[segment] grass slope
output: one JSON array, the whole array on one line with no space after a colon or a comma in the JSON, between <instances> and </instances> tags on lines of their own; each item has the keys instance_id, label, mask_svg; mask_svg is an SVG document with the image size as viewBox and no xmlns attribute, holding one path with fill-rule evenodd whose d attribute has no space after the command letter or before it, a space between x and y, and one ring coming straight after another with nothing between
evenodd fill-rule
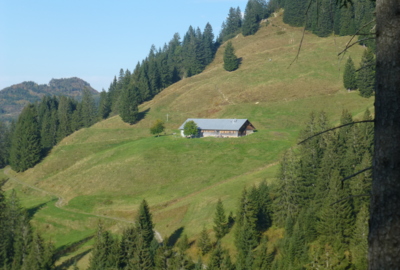
<instances>
[{"instance_id":1,"label":"grass slope","mask_svg":"<svg viewBox=\"0 0 400 270\"><path fill-rule=\"evenodd\" d=\"M342 72L345 61L339 61L337 54L346 44L348 37L334 37L322 38L306 33L299 59L290 66L297 52L302 30L284 25L279 14L277 18L271 18L268 26L263 26L254 36L244 37L240 35L231 40L242 63L238 71L228 72L223 70L222 57L225 45L221 46L214 60L203 73L183 80L164 90L152 100L140 106L145 118L133 126L125 124L116 116L101 122L88 129L83 129L66 138L36 167L17 175L20 179L61 196L66 200L65 209L132 219L141 200L145 197L151 206L157 230L163 235L169 235L183 228L190 238L195 238L205 223L210 230L217 198L222 198L227 212L235 210L239 196L244 186L248 187L265 179L270 182L274 180L278 166L277 162L282 152L295 144L297 135L311 111L325 110L333 123L338 123L342 109L348 109L359 118L367 107L372 108L373 100L361 98L356 92L348 93L342 86ZM233 118L248 118L259 130L254 134L243 138L227 139L208 138L196 139L184 139L175 134L180 124L188 117ZM46 208L37 212L34 218L36 224L45 231L61 246L69 242L62 237L69 237L75 241L90 234L94 219L80 216L80 224L73 222L74 216L64 215L67 228L45 227L58 217L57 211L63 211L46 203ZM151 137L148 129L156 119L165 119L168 113L167 136ZM364 48L354 46L349 52L353 59L360 59ZM228 236L224 241L227 246L232 246L232 237ZM117 232L123 225L112 223Z\"/></svg>"}]
</instances>

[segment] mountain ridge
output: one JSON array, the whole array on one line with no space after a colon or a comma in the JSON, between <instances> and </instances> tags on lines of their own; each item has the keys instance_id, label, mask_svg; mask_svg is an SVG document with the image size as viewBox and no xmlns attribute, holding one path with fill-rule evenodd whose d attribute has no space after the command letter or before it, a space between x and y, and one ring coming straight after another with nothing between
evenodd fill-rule
<instances>
[{"instance_id":1,"label":"mountain ridge","mask_svg":"<svg viewBox=\"0 0 400 270\"><path fill-rule=\"evenodd\" d=\"M21 83L15 84L0 90L0 120L5 121L10 121L16 118L22 110L25 105L41 100L42 97L46 95L57 96L63 95L74 98L80 99L82 95L83 89L87 88L93 95L99 95L98 91L91 87L89 83L77 77L72 77L70 78L53 79L47 84L38 84L32 81L25 81Z\"/></svg>"}]
</instances>

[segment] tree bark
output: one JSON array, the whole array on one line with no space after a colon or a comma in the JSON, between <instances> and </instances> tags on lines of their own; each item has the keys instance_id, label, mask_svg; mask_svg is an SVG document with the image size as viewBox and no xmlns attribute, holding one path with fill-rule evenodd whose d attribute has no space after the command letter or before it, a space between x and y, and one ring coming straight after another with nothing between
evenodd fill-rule
<instances>
[{"instance_id":1,"label":"tree bark","mask_svg":"<svg viewBox=\"0 0 400 270\"><path fill-rule=\"evenodd\" d=\"M377 46L376 63L376 88L375 111L375 130L373 168L373 179L371 195L369 244L369 269L400 269L400 0L376 0L376 42Z\"/></svg>"}]
</instances>

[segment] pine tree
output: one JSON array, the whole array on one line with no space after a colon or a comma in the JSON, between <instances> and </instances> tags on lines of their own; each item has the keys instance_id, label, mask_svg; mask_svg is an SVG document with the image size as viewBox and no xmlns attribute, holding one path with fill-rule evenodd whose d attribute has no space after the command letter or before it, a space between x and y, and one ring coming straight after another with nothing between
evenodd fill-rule
<instances>
[{"instance_id":1,"label":"pine tree","mask_svg":"<svg viewBox=\"0 0 400 270\"><path fill-rule=\"evenodd\" d=\"M41 150L39 126L38 125L36 108L30 104L25 107L21 113L18 119L12 141L11 156L10 164L13 169L18 172L24 171L32 167L38 163L41 157Z\"/></svg>"},{"instance_id":2,"label":"pine tree","mask_svg":"<svg viewBox=\"0 0 400 270\"><path fill-rule=\"evenodd\" d=\"M105 233L103 228L103 224L99 221L97 231L95 237L95 243L92 250L91 255L89 262L89 265L88 270L95 270L106 269L107 263L107 253L106 249L107 249L104 236Z\"/></svg>"},{"instance_id":3,"label":"pine tree","mask_svg":"<svg viewBox=\"0 0 400 270\"><path fill-rule=\"evenodd\" d=\"M222 201L219 199L217 203L216 210L214 218L214 227L213 227L217 240L219 240L227 234L228 230L227 224L227 220L224 209Z\"/></svg>"},{"instance_id":4,"label":"pine tree","mask_svg":"<svg viewBox=\"0 0 400 270\"><path fill-rule=\"evenodd\" d=\"M206 65L207 65L213 61L215 53L214 40L214 36L212 26L208 23L207 23L204 30L202 38L203 38L204 48L204 60Z\"/></svg>"},{"instance_id":5,"label":"pine tree","mask_svg":"<svg viewBox=\"0 0 400 270\"><path fill-rule=\"evenodd\" d=\"M84 127L89 127L95 123L97 118L97 110L93 96L91 92L86 88L83 90L82 103L81 101L82 107L82 122Z\"/></svg>"},{"instance_id":6,"label":"pine tree","mask_svg":"<svg viewBox=\"0 0 400 270\"><path fill-rule=\"evenodd\" d=\"M120 115L123 121L130 124L133 124L138 121L138 113L139 115L138 108L138 91L136 87L130 87L128 88L123 90L122 94L121 95L121 100Z\"/></svg>"},{"instance_id":7,"label":"pine tree","mask_svg":"<svg viewBox=\"0 0 400 270\"><path fill-rule=\"evenodd\" d=\"M9 142L9 127L7 127L1 120L0 123L0 168L2 168L8 165L9 159L9 153L10 149Z\"/></svg>"},{"instance_id":8,"label":"pine tree","mask_svg":"<svg viewBox=\"0 0 400 270\"><path fill-rule=\"evenodd\" d=\"M109 94L103 89L103 90L100 94L99 111L98 109L99 118L102 119L107 119L111 112L111 102Z\"/></svg>"},{"instance_id":9,"label":"pine tree","mask_svg":"<svg viewBox=\"0 0 400 270\"><path fill-rule=\"evenodd\" d=\"M255 258L253 265L253 269L262 270L267 270L271 269L271 265L273 260L273 255L268 252L267 242L268 244L267 237L263 237L256 253Z\"/></svg>"},{"instance_id":10,"label":"pine tree","mask_svg":"<svg viewBox=\"0 0 400 270\"><path fill-rule=\"evenodd\" d=\"M357 84L360 92L360 95L367 98L372 96L373 94L374 96L375 88L375 58L373 53L371 49L367 48L364 52L361 60L360 67L358 74Z\"/></svg>"},{"instance_id":11,"label":"pine tree","mask_svg":"<svg viewBox=\"0 0 400 270\"><path fill-rule=\"evenodd\" d=\"M66 96L61 96L59 100L58 113L58 123L59 123L57 136L57 140L58 142L72 133L72 126L71 128L72 116L73 112L75 109L76 103L69 98L65 97Z\"/></svg>"},{"instance_id":12,"label":"pine tree","mask_svg":"<svg viewBox=\"0 0 400 270\"><path fill-rule=\"evenodd\" d=\"M256 0L249 0L246 6L245 13L243 21L242 32L243 36L253 35L258 31L260 18L258 13L257 10Z\"/></svg>"},{"instance_id":13,"label":"pine tree","mask_svg":"<svg viewBox=\"0 0 400 270\"><path fill-rule=\"evenodd\" d=\"M343 76L343 81L344 87L348 90L353 90L357 89L357 80L355 67L351 57L349 57L346 63Z\"/></svg>"},{"instance_id":14,"label":"pine tree","mask_svg":"<svg viewBox=\"0 0 400 270\"><path fill-rule=\"evenodd\" d=\"M367 206L363 205L357 217L355 224L355 228L352 237L350 245L350 249L352 254L352 263L355 267L355 269L368 269L368 256L367 258L368 250L368 230L369 212Z\"/></svg>"},{"instance_id":15,"label":"pine tree","mask_svg":"<svg viewBox=\"0 0 400 270\"><path fill-rule=\"evenodd\" d=\"M202 232L201 230L200 236L197 241L197 246L199 249L202 255L204 255L208 253L211 249L211 241L209 237L208 233L205 227L203 227Z\"/></svg>"},{"instance_id":16,"label":"pine tree","mask_svg":"<svg viewBox=\"0 0 400 270\"><path fill-rule=\"evenodd\" d=\"M286 151L280 163L280 167L278 175L278 182L276 188L276 194L275 198L273 202L274 214L274 222L279 226L283 226L285 222L288 217L295 218L299 212L300 202L301 198L298 192L296 183L298 178L298 163L294 155L293 151Z\"/></svg>"},{"instance_id":17,"label":"pine tree","mask_svg":"<svg viewBox=\"0 0 400 270\"><path fill-rule=\"evenodd\" d=\"M253 198L248 194L245 188L242 193L238 210L235 222L236 226L235 231L235 245L238 252L238 260L239 265L244 266L249 258L249 253L257 246L258 242L259 234L257 230L257 205Z\"/></svg>"},{"instance_id":18,"label":"pine tree","mask_svg":"<svg viewBox=\"0 0 400 270\"><path fill-rule=\"evenodd\" d=\"M223 58L224 62L224 68L225 70L230 72L235 70L238 68L239 64L239 62L237 57L235 54L235 50L231 41L230 40L227 44L225 49Z\"/></svg>"},{"instance_id":19,"label":"pine tree","mask_svg":"<svg viewBox=\"0 0 400 270\"><path fill-rule=\"evenodd\" d=\"M219 244L218 242L216 247L211 254L210 258L209 263L207 266L207 269L212 270L220 270L224 260L224 253L220 243Z\"/></svg>"},{"instance_id":20,"label":"pine tree","mask_svg":"<svg viewBox=\"0 0 400 270\"><path fill-rule=\"evenodd\" d=\"M142 236L143 238L143 244L149 248L154 238L154 230L153 232L154 225L152 221L152 215L150 212L150 210L146 200L143 200L140 205L138 214L136 218L136 227L138 234Z\"/></svg>"}]
</instances>

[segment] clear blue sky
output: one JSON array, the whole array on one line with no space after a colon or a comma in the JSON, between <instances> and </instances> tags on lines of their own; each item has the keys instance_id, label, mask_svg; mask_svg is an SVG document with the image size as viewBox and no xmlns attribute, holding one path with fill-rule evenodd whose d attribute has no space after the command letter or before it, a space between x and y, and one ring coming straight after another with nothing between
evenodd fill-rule
<instances>
[{"instance_id":1,"label":"clear blue sky","mask_svg":"<svg viewBox=\"0 0 400 270\"><path fill-rule=\"evenodd\" d=\"M46 84L53 78L79 77L90 83L92 87L99 91L103 88L107 90L114 75L118 75L120 68L133 70L137 62L143 60L148 54L152 44L159 48L172 39L174 33L179 33L182 39L190 25L198 27L203 31L207 21L212 25L215 37L219 34L220 28L228 13L230 7L240 7L244 11L247 0L155 0L151 1L127 0L78 0L0 0L0 89L25 81L33 81L40 84Z\"/></svg>"}]
</instances>

